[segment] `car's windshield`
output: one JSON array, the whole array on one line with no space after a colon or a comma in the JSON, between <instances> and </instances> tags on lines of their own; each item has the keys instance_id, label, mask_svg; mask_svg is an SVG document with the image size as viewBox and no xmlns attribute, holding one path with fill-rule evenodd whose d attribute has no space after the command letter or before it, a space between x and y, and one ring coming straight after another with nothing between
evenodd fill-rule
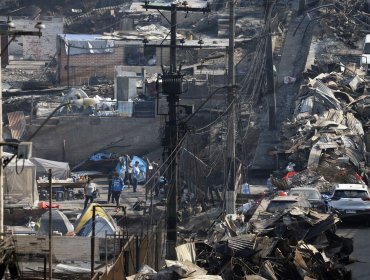
<instances>
[{"instance_id":1,"label":"car's windshield","mask_svg":"<svg viewBox=\"0 0 370 280\"><path fill-rule=\"evenodd\" d=\"M290 195L295 196L301 196L309 200L320 200L321 197L319 192L318 192L314 190L292 190L290 193Z\"/></svg>"},{"instance_id":2,"label":"car's windshield","mask_svg":"<svg viewBox=\"0 0 370 280\"><path fill-rule=\"evenodd\" d=\"M334 193L333 197L336 198L368 198L369 196L367 191L365 190L336 190Z\"/></svg>"},{"instance_id":3,"label":"car's windshield","mask_svg":"<svg viewBox=\"0 0 370 280\"><path fill-rule=\"evenodd\" d=\"M364 48L363 53L366 54L370 54L370 43L366 43L364 46Z\"/></svg>"},{"instance_id":4,"label":"car's windshield","mask_svg":"<svg viewBox=\"0 0 370 280\"><path fill-rule=\"evenodd\" d=\"M268 206L266 210L268 212L273 213L277 211L282 211L286 209L289 209L295 206L298 206L298 203L295 201L271 201Z\"/></svg>"}]
</instances>

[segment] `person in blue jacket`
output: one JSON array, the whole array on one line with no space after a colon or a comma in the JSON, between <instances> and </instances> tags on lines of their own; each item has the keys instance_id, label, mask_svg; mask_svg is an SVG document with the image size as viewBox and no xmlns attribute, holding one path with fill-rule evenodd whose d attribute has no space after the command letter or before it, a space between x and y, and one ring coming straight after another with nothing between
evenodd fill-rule
<instances>
[{"instance_id":1,"label":"person in blue jacket","mask_svg":"<svg viewBox=\"0 0 370 280\"><path fill-rule=\"evenodd\" d=\"M117 172L114 172L114 177L113 177L111 186L113 202L115 199L117 208L115 209L117 210L119 206L119 202L121 193L125 186L123 180L120 178L119 177Z\"/></svg>"}]
</instances>

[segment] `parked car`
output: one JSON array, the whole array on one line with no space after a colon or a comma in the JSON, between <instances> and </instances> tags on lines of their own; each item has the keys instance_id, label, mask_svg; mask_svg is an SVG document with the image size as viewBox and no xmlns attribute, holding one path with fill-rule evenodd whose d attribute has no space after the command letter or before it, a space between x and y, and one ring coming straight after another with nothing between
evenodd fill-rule
<instances>
[{"instance_id":1,"label":"parked car","mask_svg":"<svg viewBox=\"0 0 370 280\"><path fill-rule=\"evenodd\" d=\"M337 184L329 202L329 207L335 209L339 214L341 218L355 217L362 218L366 218L370 217L370 197L367 185L361 184Z\"/></svg>"},{"instance_id":2,"label":"parked car","mask_svg":"<svg viewBox=\"0 0 370 280\"><path fill-rule=\"evenodd\" d=\"M294 207L300 207L306 210L310 210L311 206L310 202L305 198L300 196L278 196L271 200L268 205L266 209L266 212L273 213L282 211L293 208Z\"/></svg>"},{"instance_id":3,"label":"parked car","mask_svg":"<svg viewBox=\"0 0 370 280\"><path fill-rule=\"evenodd\" d=\"M327 210L326 203L318 189L313 187L298 187L296 188L292 188L289 193L289 195L294 196L300 196L306 198L310 203L313 209L324 212L328 211Z\"/></svg>"},{"instance_id":4,"label":"parked car","mask_svg":"<svg viewBox=\"0 0 370 280\"><path fill-rule=\"evenodd\" d=\"M367 72L367 74L370 74L370 34L368 34L365 36L365 40L363 48L363 53L361 59L361 66L363 70Z\"/></svg>"}]
</instances>

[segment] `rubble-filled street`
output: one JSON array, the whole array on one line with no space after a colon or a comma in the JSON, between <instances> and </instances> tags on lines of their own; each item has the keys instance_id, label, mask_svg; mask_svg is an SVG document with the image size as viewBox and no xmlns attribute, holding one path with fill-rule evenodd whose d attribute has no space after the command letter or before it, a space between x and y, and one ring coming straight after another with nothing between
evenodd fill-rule
<instances>
[{"instance_id":1,"label":"rubble-filled street","mask_svg":"<svg viewBox=\"0 0 370 280\"><path fill-rule=\"evenodd\" d=\"M368 279L370 274L370 94L370 0L243 0L175 1L83 0L0 0L1 69L0 152L0 275L0 279L187 280L331 280Z\"/></svg>"}]
</instances>

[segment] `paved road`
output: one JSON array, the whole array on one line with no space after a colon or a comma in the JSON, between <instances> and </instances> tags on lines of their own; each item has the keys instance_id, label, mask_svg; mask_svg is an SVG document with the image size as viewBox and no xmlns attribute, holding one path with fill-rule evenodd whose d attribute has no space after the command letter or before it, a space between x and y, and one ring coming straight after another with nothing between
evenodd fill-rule
<instances>
[{"instance_id":1,"label":"paved road","mask_svg":"<svg viewBox=\"0 0 370 280\"><path fill-rule=\"evenodd\" d=\"M354 242L354 251L351 256L351 257L358 260L358 261L348 266L348 269L352 269L353 280L366 280L370 279L370 227L341 225L338 229L336 234L346 237L353 238Z\"/></svg>"}]
</instances>

